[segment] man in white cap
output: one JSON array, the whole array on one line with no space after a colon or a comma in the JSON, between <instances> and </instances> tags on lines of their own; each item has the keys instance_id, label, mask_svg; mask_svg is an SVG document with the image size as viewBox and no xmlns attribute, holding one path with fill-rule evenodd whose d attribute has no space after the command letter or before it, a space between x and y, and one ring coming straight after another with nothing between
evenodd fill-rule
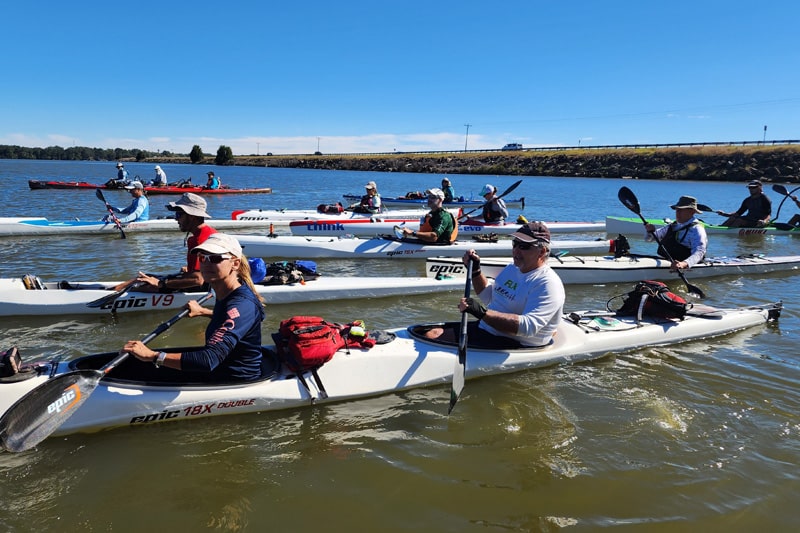
<instances>
[{"instance_id":1,"label":"man in white cap","mask_svg":"<svg viewBox=\"0 0 800 533\"><path fill-rule=\"evenodd\" d=\"M192 250L207 240L216 230L204 221L211 217L207 212L207 202L200 196L193 193L184 193L178 201L167 204L167 209L174 212L180 231L192 234L185 240L188 248L186 264L179 273L165 276L153 276L140 271L137 277L117 286L114 290L121 290L127 285L138 282L136 291L149 292L165 292L203 290L204 283L200 270L200 261L197 253Z\"/></svg>"},{"instance_id":2,"label":"man in white cap","mask_svg":"<svg viewBox=\"0 0 800 533\"><path fill-rule=\"evenodd\" d=\"M752 180L747 185L750 195L744 199L738 210L732 213L717 211L717 214L728 217L721 225L732 227L764 227L770 222L771 216L771 201L767 195L763 193L761 180Z\"/></svg>"},{"instance_id":3,"label":"man in white cap","mask_svg":"<svg viewBox=\"0 0 800 533\"><path fill-rule=\"evenodd\" d=\"M359 213L368 213L373 214L382 212L381 203L381 198L377 190L376 182L370 181L365 186L366 194L362 196L359 204L352 207L353 211Z\"/></svg>"},{"instance_id":4,"label":"man in white cap","mask_svg":"<svg viewBox=\"0 0 800 533\"><path fill-rule=\"evenodd\" d=\"M484 198L486 202L483 206L483 219L486 224L503 224L508 215L508 211L505 203L503 199L496 196L496 188L490 184L485 184L480 193Z\"/></svg>"},{"instance_id":5,"label":"man in white cap","mask_svg":"<svg viewBox=\"0 0 800 533\"><path fill-rule=\"evenodd\" d=\"M124 209L120 209L106 204L106 207L115 213L118 213L124 216L117 217L118 222L124 224L139 221L147 221L149 218L149 202L147 198L144 194L144 185L139 181L135 181L128 185L123 187L130 192L133 198L131 204ZM103 218L104 222L109 222L111 218L110 214Z\"/></svg>"},{"instance_id":6,"label":"man in white cap","mask_svg":"<svg viewBox=\"0 0 800 533\"><path fill-rule=\"evenodd\" d=\"M647 233L646 240L651 241L657 237L661 244L657 251L658 255L665 258L671 257L673 261L671 266L672 270L691 268L705 257L708 241L705 229L701 222L694 216L700 213L696 199L690 196L681 196L676 204L670 207L675 210L675 221L668 225L657 229L651 223L645 226Z\"/></svg>"},{"instance_id":7,"label":"man in white cap","mask_svg":"<svg viewBox=\"0 0 800 533\"><path fill-rule=\"evenodd\" d=\"M167 185L167 178L166 174L159 165L155 165L155 176L151 183L151 186L162 187Z\"/></svg>"},{"instance_id":8,"label":"man in white cap","mask_svg":"<svg viewBox=\"0 0 800 533\"><path fill-rule=\"evenodd\" d=\"M405 227L402 229L403 235L413 237L425 243L436 244L450 244L456 240L458 231L458 225L453 215L448 211L443 208L444 192L440 189L434 188L425 191L427 198L427 204L430 210L421 224L419 231L413 231Z\"/></svg>"}]
</instances>

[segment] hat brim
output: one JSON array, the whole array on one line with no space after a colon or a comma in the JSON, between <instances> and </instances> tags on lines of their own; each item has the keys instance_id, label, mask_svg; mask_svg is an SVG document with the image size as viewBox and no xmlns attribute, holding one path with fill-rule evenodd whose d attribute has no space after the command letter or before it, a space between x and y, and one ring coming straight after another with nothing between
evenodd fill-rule
<instances>
[{"instance_id":1,"label":"hat brim","mask_svg":"<svg viewBox=\"0 0 800 533\"><path fill-rule=\"evenodd\" d=\"M676 204L671 206L671 209L689 209L693 210L695 214L699 214L703 212L696 207L694 206L681 206Z\"/></svg>"},{"instance_id":2,"label":"hat brim","mask_svg":"<svg viewBox=\"0 0 800 533\"><path fill-rule=\"evenodd\" d=\"M539 238L533 237L527 234L518 231L511 234L511 237L525 243L536 243L550 245L550 241Z\"/></svg>"},{"instance_id":3,"label":"hat brim","mask_svg":"<svg viewBox=\"0 0 800 533\"><path fill-rule=\"evenodd\" d=\"M200 217L208 219L213 218L206 211L196 207L177 204L172 202L166 206L169 211L176 211L179 209L188 215Z\"/></svg>"}]
</instances>

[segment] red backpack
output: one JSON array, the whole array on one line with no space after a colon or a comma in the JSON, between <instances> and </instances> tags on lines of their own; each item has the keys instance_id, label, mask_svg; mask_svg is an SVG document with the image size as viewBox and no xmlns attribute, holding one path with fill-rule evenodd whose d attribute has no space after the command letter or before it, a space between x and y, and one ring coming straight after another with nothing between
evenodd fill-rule
<instances>
[{"instance_id":1,"label":"red backpack","mask_svg":"<svg viewBox=\"0 0 800 533\"><path fill-rule=\"evenodd\" d=\"M290 369L295 372L317 368L331 359L336 351L342 348L357 347L369 348L375 345L375 340L370 338L366 335L361 336L351 335L350 329L361 323L355 322L344 325L327 321L320 317L312 316L295 316L280 322L279 332L273 336L278 354Z\"/></svg>"}]
</instances>

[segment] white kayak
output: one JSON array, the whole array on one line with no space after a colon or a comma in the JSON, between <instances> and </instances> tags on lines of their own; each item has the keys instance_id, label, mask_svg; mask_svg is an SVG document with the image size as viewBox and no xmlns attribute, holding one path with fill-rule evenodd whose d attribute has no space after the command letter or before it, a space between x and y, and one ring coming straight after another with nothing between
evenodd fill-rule
<instances>
[{"instance_id":1,"label":"white kayak","mask_svg":"<svg viewBox=\"0 0 800 533\"><path fill-rule=\"evenodd\" d=\"M654 256L630 255L617 258L613 256L575 256L563 255L549 258L548 264L559 276L565 284L597 284L634 282L647 279L664 280L677 280L677 274L670 271L670 261ZM708 258L684 273L690 279L729 275L758 275L786 271L800 273L800 255L771 257L760 255L744 255L736 257L722 257ZM437 257L426 260L426 274L430 277L453 277L464 278L466 269L460 258L445 258ZM481 261L481 269L487 276L496 277L502 269L510 263L511 259L501 258L489 258Z\"/></svg>"},{"instance_id":2,"label":"white kayak","mask_svg":"<svg viewBox=\"0 0 800 533\"><path fill-rule=\"evenodd\" d=\"M422 197L413 198L403 197L381 197L381 202L383 206L395 208L399 207L404 208L411 208L416 206L423 209L427 209L427 197L423 195ZM486 202L485 199L468 199L460 199L442 204L447 208L452 208L481 209ZM515 208L524 209L525 205L525 197L515 199L504 199L506 206L510 208ZM349 203L356 203L361 200L361 196L350 194L346 194L342 197Z\"/></svg>"},{"instance_id":3,"label":"white kayak","mask_svg":"<svg viewBox=\"0 0 800 533\"><path fill-rule=\"evenodd\" d=\"M462 256L465 251L474 248L482 257L511 256L511 239L500 239L495 242L469 241L457 241L449 245L438 245L398 240L393 237L381 236L366 239L355 237L320 237L235 235L249 257L268 257L272 260L304 258L314 259L327 258L413 259L440 256ZM551 244L554 250L572 251L579 250L584 253L614 253L614 240L554 240Z\"/></svg>"},{"instance_id":4,"label":"white kayak","mask_svg":"<svg viewBox=\"0 0 800 533\"><path fill-rule=\"evenodd\" d=\"M107 223L100 221L85 221L75 220L55 221L40 217L0 217L0 236L57 235L100 234L119 235L119 229L112 223ZM177 221L173 218L165 218L125 224L121 225L125 233L134 232L179 232ZM256 228L263 228L269 225L263 221L255 220L209 219L205 222L220 231L251 231Z\"/></svg>"},{"instance_id":5,"label":"white kayak","mask_svg":"<svg viewBox=\"0 0 800 533\"><path fill-rule=\"evenodd\" d=\"M704 227L707 234L743 237L758 235L779 235L800 236L800 228L792 228L787 225L771 226L760 228L742 228L713 225L703 222ZM646 234L640 218L606 216L606 233L611 234L623 234L629 237L645 238ZM646 219L648 223L652 224L657 228L667 225L672 221L668 219Z\"/></svg>"},{"instance_id":6,"label":"white kayak","mask_svg":"<svg viewBox=\"0 0 800 533\"><path fill-rule=\"evenodd\" d=\"M261 381L232 384L185 383L186 375L165 367L158 368L130 357L99 380L93 390L68 418L58 415L58 424L48 427L49 412L70 408L76 384L62 390L63 377L53 386L34 390L55 377L78 370L74 375L97 375L97 370L118 354L112 353L87 356L68 362L56 359L25 367L22 373L0 380L0 444L9 451L22 451L35 419L48 429L36 442L50 434L59 435L118 427L147 425L161 422L287 409L386 394L418 387L447 384L452 381L458 350L456 344L443 344L424 338L424 332L434 324L395 329L371 335L388 340L369 349L353 348L340 350L318 370L318 383L308 371L297 375L270 357L265 358ZM780 303L765 306L731 309L715 309L704 306L682 320L645 318L638 324L634 318L598 316L594 313L571 313L562 319L553 343L543 348L493 349L468 347L465 369L467 379L595 359L648 346L666 345L707 338L761 325L780 316ZM442 413L447 411L448 398L442 390ZM18 401L18 407L6 417L9 407ZM457 322L439 326L458 328ZM179 348L162 347L168 351L183 351Z\"/></svg>"},{"instance_id":7,"label":"white kayak","mask_svg":"<svg viewBox=\"0 0 800 533\"><path fill-rule=\"evenodd\" d=\"M26 276L22 278L10 278L0 279L0 316L98 314L151 311L178 310L190 300L196 300L203 296L202 292L149 293L132 291L100 307L88 307L87 304L107 296L119 281L91 282L43 282L35 277ZM438 280L426 277L335 277L320 276L316 279L298 283L291 283L280 285L256 285L257 290L268 304L282 304L347 299L371 298L435 293L459 289L463 290L464 282L458 279ZM206 304L212 306L213 299Z\"/></svg>"},{"instance_id":8,"label":"white kayak","mask_svg":"<svg viewBox=\"0 0 800 533\"><path fill-rule=\"evenodd\" d=\"M349 235L369 237L386 234L392 234L394 226L406 227L412 230L419 230L421 220L397 220L393 221L359 220L348 220L334 221L314 219L299 221L292 221L289 225L291 234L301 236L340 236ZM481 220L467 219L459 222L458 231L460 236L486 235L487 234L508 235L520 229L521 223L508 223L500 225L486 224ZM605 224L602 222L545 222L552 234L573 233L584 233L605 232Z\"/></svg>"},{"instance_id":9,"label":"white kayak","mask_svg":"<svg viewBox=\"0 0 800 533\"><path fill-rule=\"evenodd\" d=\"M290 210L286 209L272 210L239 210L232 212L232 219L237 220L260 221L277 226L287 226L293 221L314 220L337 221L356 220L389 221L418 220L423 217L428 211L421 209L387 210L381 213L374 214L345 211L338 213L325 213L318 210ZM455 217L460 216L462 211L458 208L448 209Z\"/></svg>"}]
</instances>

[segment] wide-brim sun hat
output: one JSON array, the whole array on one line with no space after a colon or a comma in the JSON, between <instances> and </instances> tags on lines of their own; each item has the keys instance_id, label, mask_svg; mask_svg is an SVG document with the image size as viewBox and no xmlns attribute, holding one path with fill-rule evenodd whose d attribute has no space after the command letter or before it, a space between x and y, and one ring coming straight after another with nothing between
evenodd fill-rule
<instances>
[{"instance_id":1,"label":"wide-brim sun hat","mask_svg":"<svg viewBox=\"0 0 800 533\"><path fill-rule=\"evenodd\" d=\"M374 181L370 181L364 186L366 190L367 189L377 190L377 187L375 182Z\"/></svg>"},{"instance_id":2,"label":"wide-brim sun hat","mask_svg":"<svg viewBox=\"0 0 800 533\"><path fill-rule=\"evenodd\" d=\"M688 196L681 196L676 204L672 205L670 209L692 209L697 214L701 213L698 207L697 201L694 197Z\"/></svg>"},{"instance_id":3,"label":"wide-brim sun hat","mask_svg":"<svg viewBox=\"0 0 800 533\"><path fill-rule=\"evenodd\" d=\"M168 210L173 211L180 209L189 215L205 218L213 218L207 212L207 202L200 196L193 193L184 193L178 201L169 203L166 206Z\"/></svg>"},{"instance_id":4,"label":"wide-brim sun hat","mask_svg":"<svg viewBox=\"0 0 800 533\"><path fill-rule=\"evenodd\" d=\"M533 221L524 225L517 231L511 234L511 237L520 241L527 243L540 243L550 244L551 240L551 236L549 228L542 222L538 221Z\"/></svg>"},{"instance_id":5,"label":"wide-brim sun hat","mask_svg":"<svg viewBox=\"0 0 800 533\"><path fill-rule=\"evenodd\" d=\"M121 163L117 163L116 167L119 168L119 167L123 167L123 164Z\"/></svg>"},{"instance_id":6,"label":"wide-brim sun hat","mask_svg":"<svg viewBox=\"0 0 800 533\"><path fill-rule=\"evenodd\" d=\"M747 185L748 188L756 187L760 187L762 186L762 182L759 180L751 180Z\"/></svg>"},{"instance_id":7,"label":"wide-brim sun hat","mask_svg":"<svg viewBox=\"0 0 800 533\"><path fill-rule=\"evenodd\" d=\"M124 187L126 190L141 189L143 190L144 188L143 184L139 181L134 181L130 183L131 184Z\"/></svg>"},{"instance_id":8,"label":"wide-brim sun hat","mask_svg":"<svg viewBox=\"0 0 800 533\"><path fill-rule=\"evenodd\" d=\"M217 232L211 235L201 244L195 247L191 251L192 253L221 254L229 253L236 257L242 257L242 248L237 239L231 235Z\"/></svg>"}]
</instances>

